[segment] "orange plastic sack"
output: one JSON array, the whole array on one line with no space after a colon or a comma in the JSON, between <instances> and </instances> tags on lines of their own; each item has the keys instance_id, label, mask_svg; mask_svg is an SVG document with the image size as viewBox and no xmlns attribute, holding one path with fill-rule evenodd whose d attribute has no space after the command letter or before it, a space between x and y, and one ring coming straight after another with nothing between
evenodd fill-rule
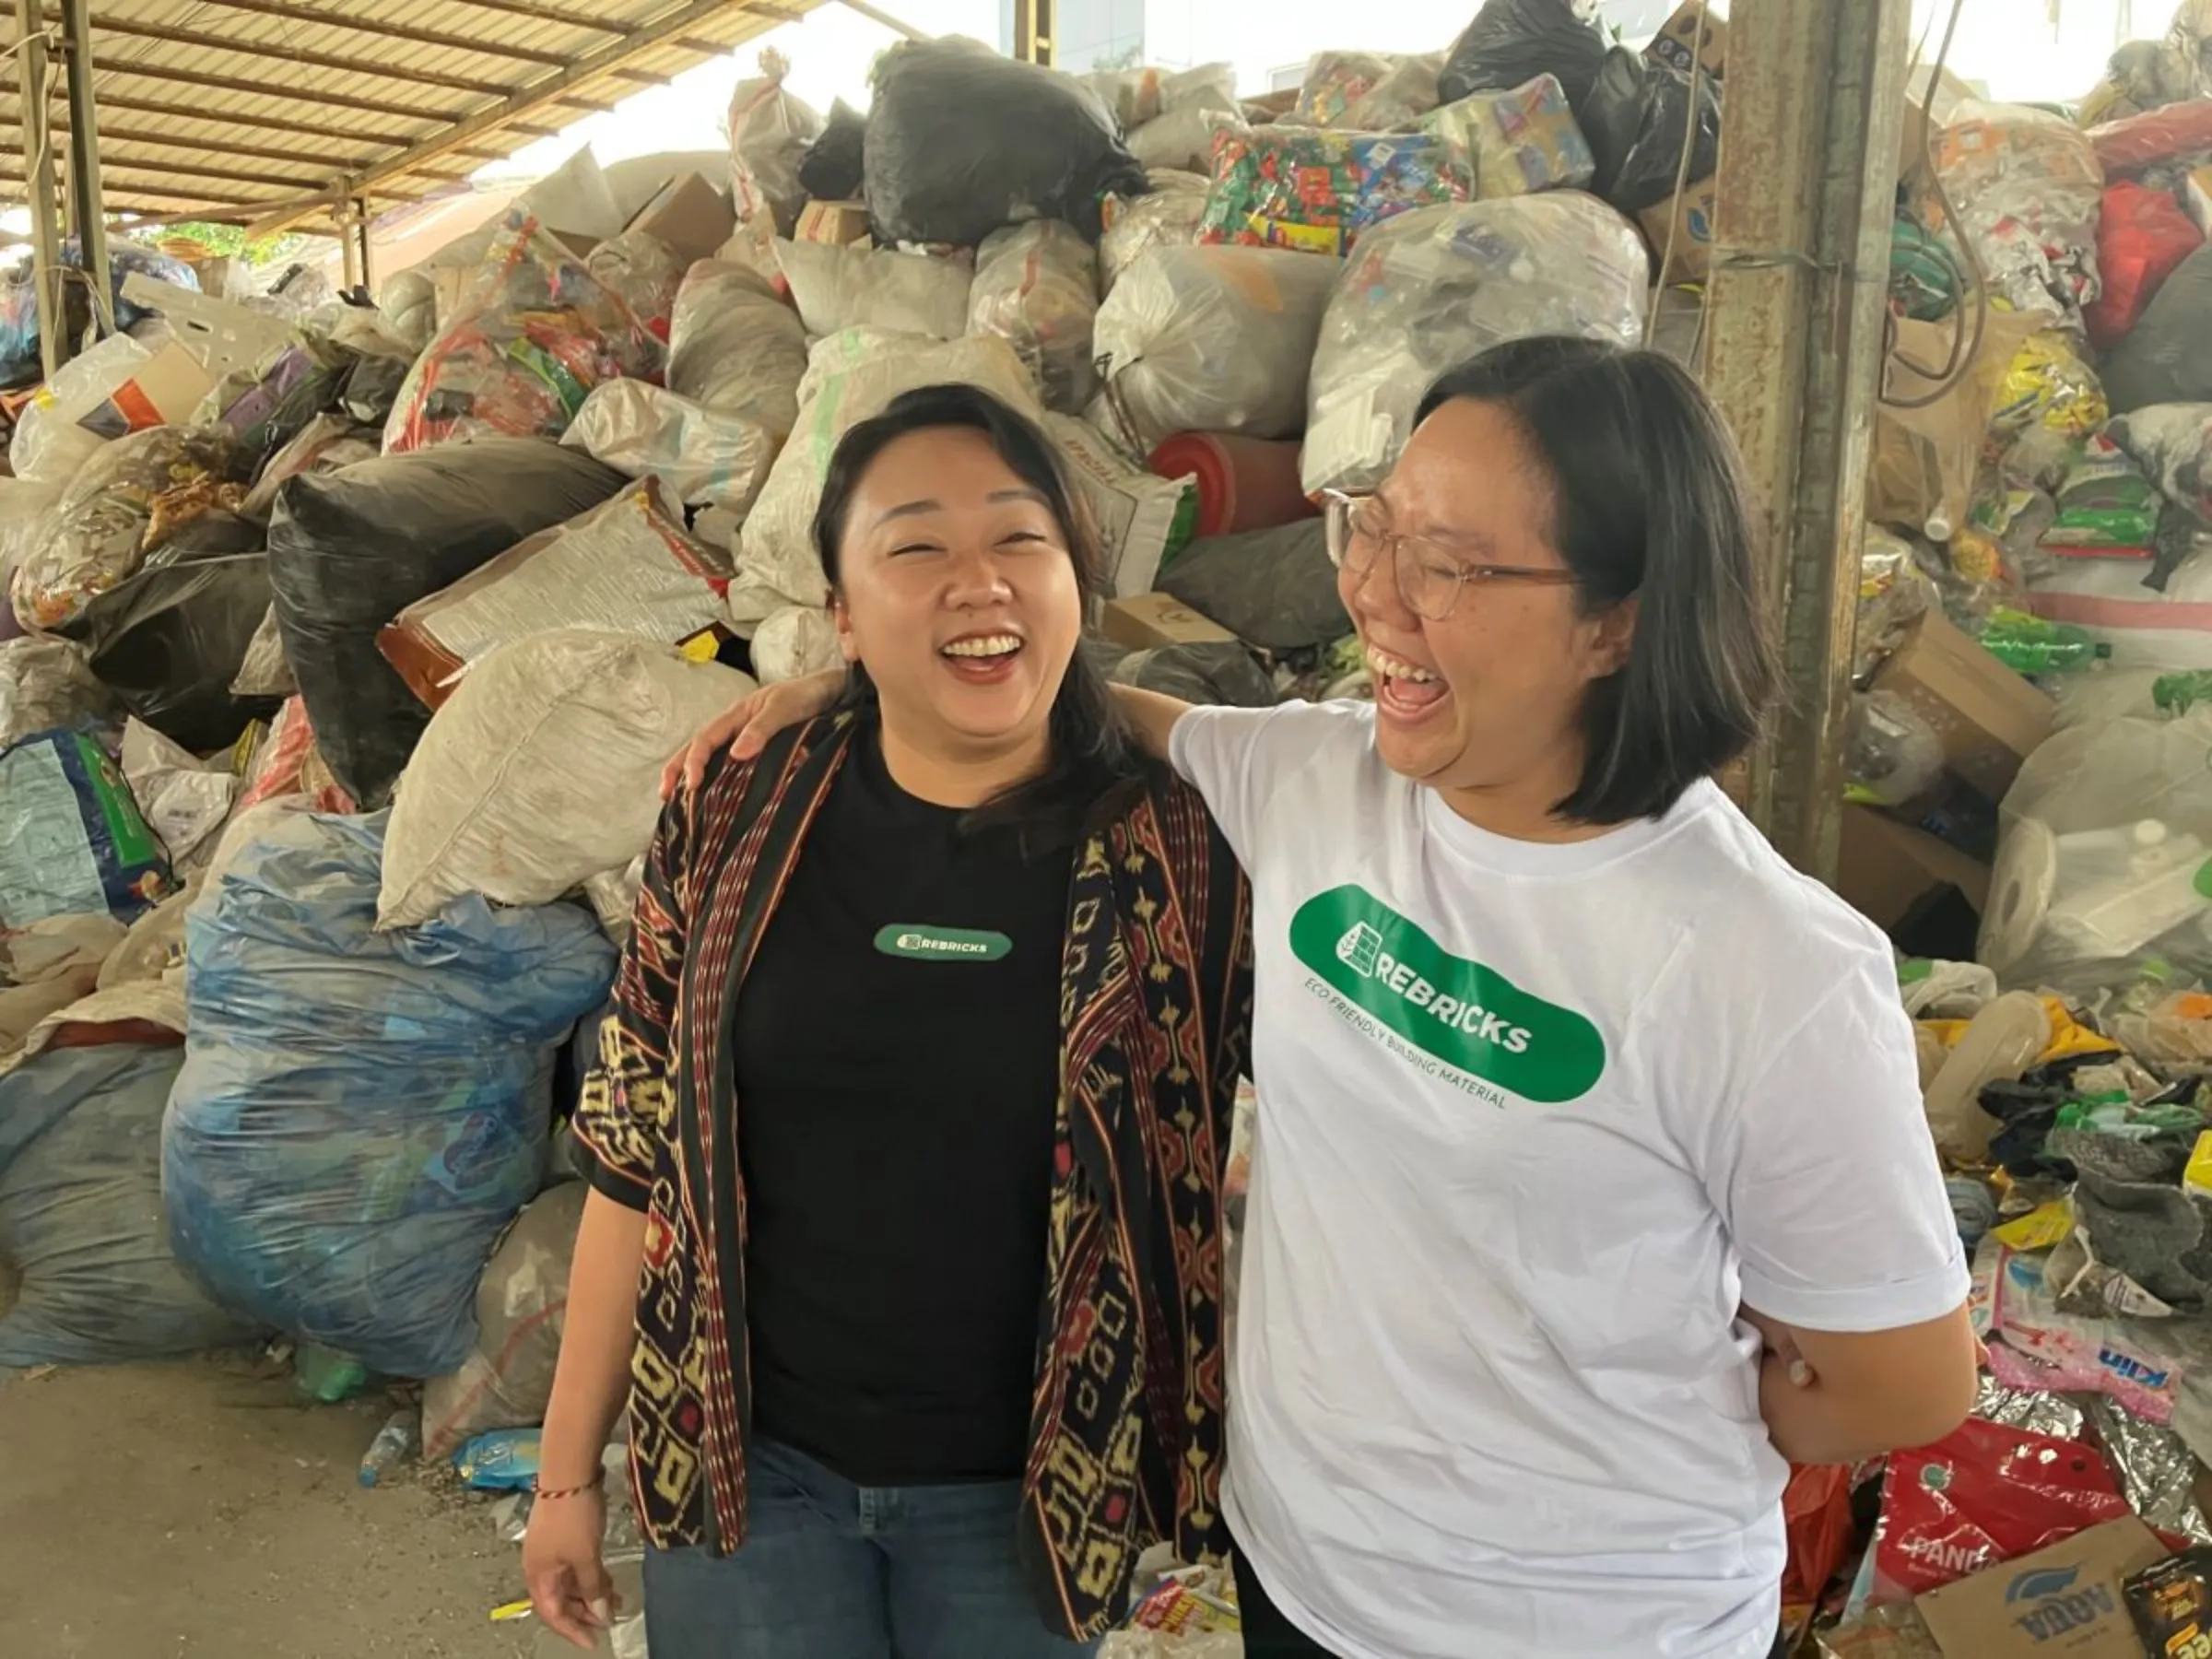
<instances>
[{"instance_id":1,"label":"orange plastic sack","mask_svg":"<svg viewBox=\"0 0 2212 1659\"><path fill-rule=\"evenodd\" d=\"M2192 253L2204 244L2204 236L2171 194L2131 182L2110 184L2101 200L2098 251L2102 289L2100 298L2084 309L2088 337L2100 349L2113 347L2131 332L2161 284Z\"/></svg>"}]
</instances>

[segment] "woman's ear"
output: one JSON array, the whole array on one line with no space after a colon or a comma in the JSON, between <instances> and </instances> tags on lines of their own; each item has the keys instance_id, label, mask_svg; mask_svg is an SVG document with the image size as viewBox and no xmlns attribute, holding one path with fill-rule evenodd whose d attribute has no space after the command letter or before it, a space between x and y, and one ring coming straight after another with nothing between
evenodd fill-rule
<instances>
[{"instance_id":1,"label":"woman's ear","mask_svg":"<svg viewBox=\"0 0 2212 1659\"><path fill-rule=\"evenodd\" d=\"M843 660L850 665L860 662L860 650L852 626L849 613L841 597L833 593L830 604L830 614L835 629L840 651Z\"/></svg>"},{"instance_id":2,"label":"woman's ear","mask_svg":"<svg viewBox=\"0 0 2212 1659\"><path fill-rule=\"evenodd\" d=\"M1619 674L1627 668L1632 653L1639 616L1640 597L1632 594L1593 620L1594 629L1593 650L1595 661L1594 677L1606 677Z\"/></svg>"}]
</instances>

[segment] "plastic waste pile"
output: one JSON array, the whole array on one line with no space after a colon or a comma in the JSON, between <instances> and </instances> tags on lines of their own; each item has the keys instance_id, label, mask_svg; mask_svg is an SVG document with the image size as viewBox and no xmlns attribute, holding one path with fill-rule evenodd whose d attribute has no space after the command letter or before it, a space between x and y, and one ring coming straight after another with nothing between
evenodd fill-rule
<instances>
[{"instance_id":1,"label":"plastic waste pile","mask_svg":"<svg viewBox=\"0 0 2212 1659\"><path fill-rule=\"evenodd\" d=\"M2212 800L2200 783L2212 757L2212 653L2193 600L2212 588L2206 465L2212 404L2203 344L2212 319L2206 185L2212 183L2212 88L2195 83L2199 36L2122 52L2077 124L2047 112L1980 102L1918 79L1901 171L1889 284L1893 322L1865 503L1841 887L1900 944L1901 1000L1915 1022L1925 1112L1975 1276L1973 1315L1991 1359L1976 1418L1946 1441L1829 1481L1800 1470L1789 1503L1793 1587L1825 1655L1940 1654L1996 1650L1997 1630L2093 1627L2116 1653L2187 1651L2183 1608L2212 1557L2197 1493L2212 1452ZM2060 1580L2094 1583L2095 1607L2060 1594ZM1871 1542L1851 1518L1879 1513Z\"/></svg>"},{"instance_id":2,"label":"plastic waste pile","mask_svg":"<svg viewBox=\"0 0 2212 1659\"><path fill-rule=\"evenodd\" d=\"M772 53L735 89L724 159L601 170L588 152L376 295L237 304L151 261L114 338L83 338L41 388L19 300L0 290L0 370L25 385L0 501L0 1255L25 1281L18 1314L0 1313L0 1364L166 1352L253 1335L286 1343L317 1399L412 1378L427 1387L364 1447L365 1485L420 1453L489 1488L527 1483L582 1198L557 1148L654 824L653 778L687 733L744 689L840 661L812 522L837 440L909 388L972 382L1042 419L1105 543L1112 591L1088 650L1115 681L1243 706L1366 692L1317 507L1388 474L1431 380L1496 342L1563 332L1699 354L1725 92L1725 35L1687 6L1641 50L1614 43L1573 0L1485 0L1430 53L1323 52L1293 89L1247 101L1226 65L1066 76L946 39L884 53L866 111L807 109ZM1943 96L1904 177L1890 273L1895 327L1870 484L1847 761L1846 891L1931 967L1901 987L1921 1030L1932 1134L1958 1176L1961 1222L1996 1240L1989 1326L2006 1390L1990 1420L2086 1448L2055 1510L2197 1536L2171 1477L2191 1457L2211 1277L2197 1278L2195 1077L2212 1060L2212 803L2189 780L2212 774L2212 254L2204 250L2212 102L2179 43L2116 79L2102 126ZM1171 1564L1107 1652L1132 1659L1233 1652L1233 1585ZM1808 1471L1791 1488L1794 1598L1809 1610L1851 1566L1850 1480ZM2045 1547L1965 1496L2019 1453L1971 1437L1940 1456L1994 1561ZM1933 1589L1889 1551L1829 1621L1840 1641Z\"/></svg>"}]
</instances>

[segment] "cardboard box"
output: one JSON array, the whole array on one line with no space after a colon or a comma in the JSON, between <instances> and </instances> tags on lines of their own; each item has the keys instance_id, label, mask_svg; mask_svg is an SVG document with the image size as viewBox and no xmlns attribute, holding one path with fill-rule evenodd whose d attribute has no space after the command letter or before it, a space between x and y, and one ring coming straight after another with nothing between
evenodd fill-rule
<instances>
[{"instance_id":1,"label":"cardboard box","mask_svg":"<svg viewBox=\"0 0 2212 1659\"><path fill-rule=\"evenodd\" d=\"M1646 57L1688 74L1694 58L1702 64L1702 74L1717 80L1724 78L1728 27L1725 18L1708 13L1701 40L1698 34L1700 7L1698 0L1685 0L1645 49Z\"/></svg>"},{"instance_id":2,"label":"cardboard box","mask_svg":"<svg viewBox=\"0 0 2212 1659\"><path fill-rule=\"evenodd\" d=\"M871 237L870 217L865 204L857 202L810 202L803 210L798 220L794 240L799 241L841 246L865 241Z\"/></svg>"},{"instance_id":3,"label":"cardboard box","mask_svg":"<svg viewBox=\"0 0 2212 1659\"><path fill-rule=\"evenodd\" d=\"M1933 835L1865 806L1853 806L1844 808L1837 889L1843 899L1886 932L1895 933L1947 888L1956 887L1978 913L1986 908L1992 879L1991 868Z\"/></svg>"},{"instance_id":4,"label":"cardboard box","mask_svg":"<svg viewBox=\"0 0 2212 1659\"><path fill-rule=\"evenodd\" d=\"M669 182L632 219L626 229L647 232L669 246L686 265L712 257L735 229L735 217L728 198L702 175L693 172Z\"/></svg>"},{"instance_id":5,"label":"cardboard box","mask_svg":"<svg viewBox=\"0 0 2212 1659\"><path fill-rule=\"evenodd\" d=\"M1932 611L1915 622L1903 645L1878 672L1873 688L1900 694L1929 724L1944 747L1947 767L1954 774L1993 801L2003 800L2024 760L2051 735L2056 709L2051 699L1939 614Z\"/></svg>"},{"instance_id":6,"label":"cardboard box","mask_svg":"<svg viewBox=\"0 0 2212 1659\"><path fill-rule=\"evenodd\" d=\"M1110 601L1103 607L1100 630L1106 638L1133 651L1187 644L1236 642L1236 636L1165 593L1150 593Z\"/></svg>"},{"instance_id":7,"label":"cardboard box","mask_svg":"<svg viewBox=\"0 0 2212 1659\"><path fill-rule=\"evenodd\" d=\"M1709 275L1717 203L1716 177L1687 187L1672 203L1663 203L1641 213L1638 220L1652 246L1654 271L1667 256L1670 232L1674 237L1673 260L1659 279L1663 284L1703 281Z\"/></svg>"},{"instance_id":8,"label":"cardboard box","mask_svg":"<svg viewBox=\"0 0 2212 1659\"><path fill-rule=\"evenodd\" d=\"M1947 1659L2141 1659L2143 1651L2122 1592L2124 1581L2171 1553L2142 1521L2132 1517L2100 1525L2033 1555L1989 1569L1918 1598L1916 1605Z\"/></svg>"}]
</instances>

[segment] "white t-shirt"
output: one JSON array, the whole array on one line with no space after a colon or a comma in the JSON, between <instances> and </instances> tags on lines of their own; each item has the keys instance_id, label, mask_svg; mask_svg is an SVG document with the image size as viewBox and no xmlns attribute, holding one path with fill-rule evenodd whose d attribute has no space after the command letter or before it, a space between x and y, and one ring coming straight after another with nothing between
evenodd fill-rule
<instances>
[{"instance_id":1,"label":"white t-shirt","mask_svg":"<svg viewBox=\"0 0 2212 1659\"><path fill-rule=\"evenodd\" d=\"M1575 844L1521 843L1482 832L1379 759L1366 705L1194 711L1174 728L1173 762L1210 805L1255 885L1257 1114L1229 1430L1229 1518L1269 1593L1313 1640L1351 1659L1765 1659L1777 1630L1786 1469L1759 1416L1757 1334L1735 1321L1739 1301L1803 1329L1872 1332L1939 1318L1965 1301L1969 1277L1920 1103L1913 1041L1884 938L1823 888L1792 871L1713 785L1697 786L1669 816Z\"/></svg>"}]
</instances>

